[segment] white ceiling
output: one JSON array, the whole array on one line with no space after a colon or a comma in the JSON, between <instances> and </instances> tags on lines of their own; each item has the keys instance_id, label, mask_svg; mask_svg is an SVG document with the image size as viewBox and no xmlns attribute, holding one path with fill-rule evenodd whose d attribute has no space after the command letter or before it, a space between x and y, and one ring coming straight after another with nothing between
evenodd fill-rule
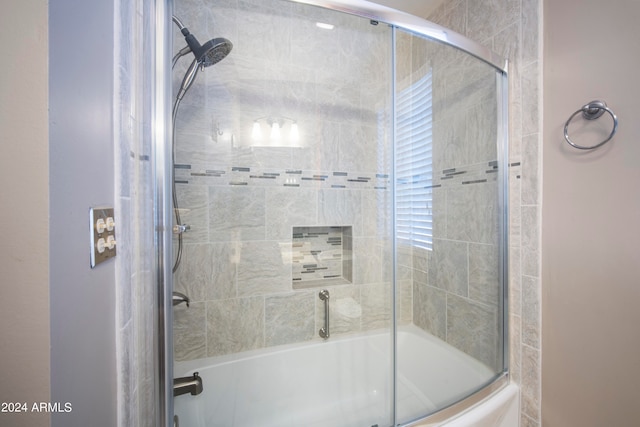
<instances>
[{"instance_id":1,"label":"white ceiling","mask_svg":"<svg viewBox=\"0 0 640 427\"><path fill-rule=\"evenodd\" d=\"M446 0L369 0L373 2L407 12L420 17L425 18L441 4Z\"/></svg>"}]
</instances>

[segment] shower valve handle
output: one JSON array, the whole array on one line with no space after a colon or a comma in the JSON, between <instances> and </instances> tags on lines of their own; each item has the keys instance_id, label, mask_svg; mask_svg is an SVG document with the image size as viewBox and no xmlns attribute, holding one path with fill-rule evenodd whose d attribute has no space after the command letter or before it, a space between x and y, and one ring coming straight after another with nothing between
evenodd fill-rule
<instances>
[{"instance_id":1,"label":"shower valve handle","mask_svg":"<svg viewBox=\"0 0 640 427\"><path fill-rule=\"evenodd\" d=\"M191 228L191 226L186 224L181 224L183 225L174 225L173 229L173 233L176 234L180 234L185 233L185 232L190 230Z\"/></svg>"}]
</instances>

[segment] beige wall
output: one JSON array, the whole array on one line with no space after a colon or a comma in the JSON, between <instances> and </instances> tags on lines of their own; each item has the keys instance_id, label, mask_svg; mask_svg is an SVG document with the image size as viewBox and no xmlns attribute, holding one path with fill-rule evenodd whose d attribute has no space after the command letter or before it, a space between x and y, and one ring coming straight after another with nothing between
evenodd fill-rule
<instances>
[{"instance_id":1,"label":"beige wall","mask_svg":"<svg viewBox=\"0 0 640 427\"><path fill-rule=\"evenodd\" d=\"M551 1L545 2L544 95L544 181L542 242L543 316L542 414L544 427L583 426L629 426L638 424L637 408L640 397L640 252L637 247L640 236L640 119L638 73L640 58L638 54L640 3L636 0L620 0L613 3L577 0ZM610 143L600 149L585 153L571 148L563 141L562 130L565 120L581 106L594 99L602 99L615 111L620 121L619 131ZM596 132L594 124L590 131L581 135L575 130L575 138L584 143ZM610 125L605 117L598 120Z\"/></svg>"},{"instance_id":2,"label":"beige wall","mask_svg":"<svg viewBox=\"0 0 640 427\"><path fill-rule=\"evenodd\" d=\"M0 334L2 366L0 370L0 402L49 402L49 279L48 136L48 33L48 9L46 0L25 0L5 4L0 19L0 102L0 138L2 149L0 156L0 204L1 208L0 273ZM49 415L36 413L20 414L0 413L0 426L49 426Z\"/></svg>"}]
</instances>

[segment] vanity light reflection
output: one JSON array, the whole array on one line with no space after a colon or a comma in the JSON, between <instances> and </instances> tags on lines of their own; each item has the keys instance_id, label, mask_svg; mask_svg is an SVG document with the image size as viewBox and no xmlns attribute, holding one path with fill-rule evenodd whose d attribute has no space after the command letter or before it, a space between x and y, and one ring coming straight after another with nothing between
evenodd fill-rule
<instances>
[{"instance_id":1,"label":"vanity light reflection","mask_svg":"<svg viewBox=\"0 0 640 427\"><path fill-rule=\"evenodd\" d=\"M299 127L296 121L287 117L263 117L254 120L251 132L251 146L286 147L300 147L300 132ZM264 137L268 134L268 138Z\"/></svg>"}]
</instances>

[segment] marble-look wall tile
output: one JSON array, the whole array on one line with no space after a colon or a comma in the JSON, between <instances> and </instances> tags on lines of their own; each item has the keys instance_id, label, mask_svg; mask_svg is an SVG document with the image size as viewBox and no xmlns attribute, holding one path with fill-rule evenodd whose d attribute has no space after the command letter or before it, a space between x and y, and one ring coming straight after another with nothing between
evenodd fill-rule
<instances>
[{"instance_id":1,"label":"marble-look wall tile","mask_svg":"<svg viewBox=\"0 0 640 427\"><path fill-rule=\"evenodd\" d=\"M432 195L432 233L434 237L446 238L448 235L448 215L447 208L448 204L447 200L448 196L448 190L440 188L434 188Z\"/></svg>"},{"instance_id":2,"label":"marble-look wall tile","mask_svg":"<svg viewBox=\"0 0 640 427\"><path fill-rule=\"evenodd\" d=\"M209 199L210 203L209 214L209 230L211 241L258 240L263 240L265 236L265 188L235 186L223 187L209 187Z\"/></svg>"},{"instance_id":3,"label":"marble-look wall tile","mask_svg":"<svg viewBox=\"0 0 640 427\"><path fill-rule=\"evenodd\" d=\"M315 317L315 302L314 300L315 292L311 291L306 291L287 294L276 295L265 297L265 345L270 346L308 341L314 337Z\"/></svg>"},{"instance_id":4,"label":"marble-look wall tile","mask_svg":"<svg viewBox=\"0 0 640 427\"><path fill-rule=\"evenodd\" d=\"M238 142L243 145L234 149L233 154L232 165L259 165L265 168L277 168L290 167L292 163L292 159L296 149L285 147L251 147L249 137ZM245 125L247 135L249 127Z\"/></svg>"},{"instance_id":5,"label":"marble-look wall tile","mask_svg":"<svg viewBox=\"0 0 640 427\"><path fill-rule=\"evenodd\" d=\"M379 283L383 282L383 266L386 262L391 263L392 258L383 258L384 242L374 238L353 238L353 271L354 275L353 279L355 284L362 284ZM389 271L392 266L385 266L384 271Z\"/></svg>"},{"instance_id":6,"label":"marble-look wall tile","mask_svg":"<svg viewBox=\"0 0 640 427\"><path fill-rule=\"evenodd\" d=\"M287 117L308 117L317 113L317 102L318 92L316 83L317 75L314 69L307 64L300 62L295 63L290 61L284 62L275 62L269 61L264 76L266 82L265 93L266 106L273 111L278 111L278 114ZM358 102L359 93L353 94L354 104Z\"/></svg>"},{"instance_id":7,"label":"marble-look wall tile","mask_svg":"<svg viewBox=\"0 0 640 427\"><path fill-rule=\"evenodd\" d=\"M468 296L468 243L456 241L438 239L434 239L433 246L433 251L429 260L428 271L428 283L433 286L461 296Z\"/></svg>"},{"instance_id":8,"label":"marble-look wall tile","mask_svg":"<svg viewBox=\"0 0 640 427\"><path fill-rule=\"evenodd\" d=\"M317 194L316 190L296 188L268 188L266 191L266 238L270 240L280 240L291 239L292 235L292 230L294 226L304 226L317 224Z\"/></svg>"},{"instance_id":9,"label":"marble-look wall tile","mask_svg":"<svg viewBox=\"0 0 640 427\"><path fill-rule=\"evenodd\" d=\"M522 298L528 303L522 307L522 342L527 345L533 348L539 349L541 342L540 331L541 333L540 312L541 310L540 279L536 277L523 276L522 291Z\"/></svg>"},{"instance_id":10,"label":"marble-look wall tile","mask_svg":"<svg viewBox=\"0 0 640 427\"><path fill-rule=\"evenodd\" d=\"M469 243L469 298L490 305L499 306L502 295L500 287L499 266L499 246Z\"/></svg>"},{"instance_id":11,"label":"marble-look wall tile","mask_svg":"<svg viewBox=\"0 0 640 427\"><path fill-rule=\"evenodd\" d=\"M207 356L206 316L206 304L203 302L192 302L188 308L183 304L179 305L174 308L174 323L173 327L174 335L174 359L178 361L202 358Z\"/></svg>"},{"instance_id":12,"label":"marble-look wall tile","mask_svg":"<svg viewBox=\"0 0 640 427\"><path fill-rule=\"evenodd\" d=\"M439 111L445 115L467 115L470 108L480 105L488 105L495 102L496 96L496 86L495 71L492 67L477 59L460 51L453 51L449 49L446 53L447 58L436 63L435 67L443 67L445 72L444 76L446 85L446 101L440 106L445 108ZM483 113L490 117L496 114L489 109ZM464 162L472 159L463 158ZM455 60L450 62L452 56Z\"/></svg>"},{"instance_id":13,"label":"marble-look wall tile","mask_svg":"<svg viewBox=\"0 0 640 427\"><path fill-rule=\"evenodd\" d=\"M413 60L412 53L415 48L416 50L416 43L413 42L413 36L409 33L399 29L396 33L396 61L395 65L396 83L398 90L403 90L411 84L410 78L413 71Z\"/></svg>"},{"instance_id":14,"label":"marble-look wall tile","mask_svg":"<svg viewBox=\"0 0 640 427\"><path fill-rule=\"evenodd\" d=\"M491 37L497 32L508 26L512 23L520 19L520 0L487 0L482 2L472 1L467 1L467 22L466 35L472 39L482 42Z\"/></svg>"},{"instance_id":15,"label":"marble-look wall tile","mask_svg":"<svg viewBox=\"0 0 640 427\"><path fill-rule=\"evenodd\" d=\"M447 1L440 7L428 18L438 23L443 26L461 34L465 33L467 26L467 18L466 14L455 13L455 9L451 10L444 6L452 2Z\"/></svg>"},{"instance_id":16,"label":"marble-look wall tile","mask_svg":"<svg viewBox=\"0 0 640 427\"><path fill-rule=\"evenodd\" d=\"M391 188L372 191L363 191L361 195L362 196L363 228L363 235L368 236L375 236L381 238L387 238L391 235L393 227L392 218L393 218L392 203L392 197Z\"/></svg>"},{"instance_id":17,"label":"marble-look wall tile","mask_svg":"<svg viewBox=\"0 0 640 427\"><path fill-rule=\"evenodd\" d=\"M335 74L338 70L334 70L334 73L322 74L317 75L317 84L316 113L320 119L329 121L338 131L342 138L342 134L349 135L348 129L342 130L342 126L350 123L354 124L358 124L365 112L360 105L361 92L360 85L354 80L353 76L346 76L341 73Z\"/></svg>"},{"instance_id":18,"label":"marble-look wall tile","mask_svg":"<svg viewBox=\"0 0 640 427\"><path fill-rule=\"evenodd\" d=\"M447 168L468 164L462 159L464 155L465 145L464 139L466 119L462 113L438 119L437 110L434 114L433 131L433 141L435 141L433 148L433 164L434 170L440 171Z\"/></svg>"},{"instance_id":19,"label":"marble-look wall tile","mask_svg":"<svg viewBox=\"0 0 640 427\"><path fill-rule=\"evenodd\" d=\"M497 334L498 317L497 308L474 302L448 293L447 298L447 342L482 362L494 370L499 369L497 365L499 348L499 342Z\"/></svg>"},{"instance_id":20,"label":"marble-look wall tile","mask_svg":"<svg viewBox=\"0 0 640 427\"><path fill-rule=\"evenodd\" d=\"M362 224L362 205L361 192L357 190L322 190L318 191L318 219L319 225L336 226L353 226L353 232L354 236L362 236L363 229Z\"/></svg>"},{"instance_id":21,"label":"marble-look wall tile","mask_svg":"<svg viewBox=\"0 0 640 427\"><path fill-rule=\"evenodd\" d=\"M393 251L395 250L395 266L391 261L383 263L383 282L392 284L394 277L397 282L397 290L399 298L403 298L403 294L413 295L413 284L415 275L413 256L414 249L404 240L397 240L394 248L390 242L385 244L383 251L383 260L394 260ZM409 306L403 308L407 313L411 313L413 309L413 305L412 301L408 301ZM398 301L397 307L400 309L404 307L404 303ZM424 281L426 284L426 272L424 272Z\"/></svg>"},{"instance_id":22,"label":"marble-look wall tile","mask_svg":"<svg viewBox=\"0 0 640 427\"><path fill-rule=\"evenodd\" d=\"M520 385L522 381L521 374L522 346L519 344L522 342L521 325L521 317L516 315L510 314L509 319L509 338L511 343L516 343L517 345L510 346L509 353L509 372L511 380Z\"/></svg>"},{"instance_id":23,"label":"marble-look wall tile","mask_svg":"<svg viewBox=\"0 0 640 427\"><path fill-rule=\"evenodd\" d=\"M375 285L361 285L362 317L362 330L370 330L382 328L391 328L392 297L390 284L377 284Z\"/></svg>"},{"instance_id":24,"label":"marble-look wall tile","mask_svg":"<svg viewBox=\"0 0 640 427\"><path fill-rule=\"evenodd\" d=\"M208 188L204 186L189 185L189 186L177 184L177 196L181 219L182 224L188 224L191 228L188 233L183 233L183 242L205 242L209 241L209 199ZM177 242L177 237L173 239Z\"/></svg>"},{"instance_id":25,"label":"marble-look wall tile","mask_svg":"<svg viewBox=\"0 0 640 427\"><path fill-rule=\"evenodd\" d=\"M339 151L340 155L338 167L342 170L353 171L386 171L390 170L390 162L391 154L388 141L382 140L378 140L378 132L377 123L345 123L340 126L340 140Z\"/></svg>"},{"instance_id":26,"label":"marble-look wall tile","mask_svg":"<svg viewBox=\"0 0 640 427\"><path fill-rule=\"evenodd\" d=\"M399 324L410 324L413 320L413 284L411 280L399 279L396 286L396 297L397 301L396 303L398 320Z\"/></svg>"},{"instance_id":27,"label":"marble-look wall tile","mask_svg":"<svg viewBox=\"0 0 640 427\"><path fill-rule=\"evenodd\" d=\"M212 301L207 301L207 356L214 356L245 351L264 347L264 297L254 297Z\"/></svg>"},{"instance_id":28,"label":"marble-look wall tile","mask_svg":"<svg viewBox=\"0 0 640 427\"><path fill-rule=\"evenodd\" d=\"M210 244L209 253L211 257L206 261L213 266L211 280L207 286L205 296L207 300L224 299L237 296L237 275L239 243L223 243L219 244L215 243Z\"/></svg>"},{"instance_id":29,"label":"marble-look wall tile","mask_svg":"<svg viewBox=\"0 0 640 427\"><path fill-rule=\"evenodd\" d=\"M522 24L522 33L527 37L523 37L522 50L522 62L526 65L538 60L539 54L539 42L540 38L539 31L539 26L541 18L540 13L540 0L522 0L521 20Z\"/></svg>"},{"instance_id":30,"label":"marble-look wall tile","mask_svg":"<svg viewBox=\"0 0 640 427\"><path fill-rule=\"evenodd\" d=\"M295 168L306 170L320 170L337 171L339 167L340 122L334 118L324 120L314 116L305 122L300 122L300 126L301 140L305 143L300 153L295 156Z\"/></svg>"},{"instance_id":31,"label":"marble-look wall tile","mask_svg":"<svg viewBox=\"0 0 640 427\"><path fill-rule=\"evenodd\" d=\"M522 136L539 133L540 120L539 103L540 92L539 83L539 66L537 61L527 65L523 68L522 81L522 109L523 113L522 130Z\"/></svg>"},{"instance_id":32,"label":"marble-look wall tile","mask_svg":"<svg viewBox=\"0 0 640 427\"><path fill-rule=\"evenodd\" d=\"M522 348L522 380L521 385L522 413L530 417L534 420L540 420L540 412L540 371L541 367L539 350L524 345Z\"/></svg>"},{"instance_id":33,"label":"marble-look wall tile","mask_svg":"<svg viewBox=\"0 0 640 427\"><path fill-rule=\"evenodd\" d=\"M411 262L410 266L415 270L426 272L428 271L428 260L431 255L432 251L423 248L415 247L411 249ZM425 280L424 283L428 283Z\"/></svg>"},{"instance_id":34,"label":"marble-look wall tile","mask_svg":"<svg viewBox=\"0 0 640 427\"><path fill-rule=\"evenodd\" d=\"M486 100L490 102L483 102L469 108L466 119L465 132L465 139L467 146L466 150L468 158L466 164L486 163L497 159L497 110L495 79L495 75L493 69L490 74L484 72L482 83L493 94Z\"/></svg>"},{"instance_id":35,"label":"marble-look wall tile","mask_svg":"<svg viewBox=\"0 0 640 427\"><path fill-rule=\"evenodd\" d=\"M521 210L522 218L522 228L523 232L521 245L522 269L522 274L534 277L538 277L540 264L539 243L540 236L539 227L539 214L540 210L539 206L522 206Z\"/></svg>"},{"instance_id":36,"label":"marble-look wall tile","mask_svg":"<svg viewBox=\"0 0 640 427\"><path fill-rule=\"evenodd\" d=\"M443 340L447 340L447 325L446 321L447 293L443 290L416 282L413 283L413 320L414 324Z\"/></svg>"},{"instance_id":37,"label":"marble-look wall tile","mask_svg":"<svg viewBox=\"0 0 640 427\"><path fill-rule=\"evenodd\" d=\"M539 427L541 426L540 422L535 420L529 416L521 412L520 427Z\"/></svg>"},{"instance_id":38,"label":"marble-look wall tile","mask_svg":"<svg viewBox=\"0 0 640 427\"><path fill-rule=\"evenodd\" d=\"M522 305L521 301L522 289L521 258L521 249L519 245L517 246L511 246L509 249L509 287L508 291L509 297L509 313L520 317L522 313Z\"/></svg>"},{"instance_id":39,"label":"marble-look wall tile","mask_svg":"<svg viewBox=\"0 0 640 427\"><path fill-rule=\"evenodd\" d=\"M540 171L539 140L539 133L524 136L522 141L523 157L522 163L521 198L523 205L536 205L540 204L540 194L539 181Z\"/></svg>"},{"instance_id":40,"label":"marble-look wall tile","mask_svg":"<svg viewBox=\"0 0 640 427\"><path fill-rule=\"evenodd\" d=\"M194 129L188 127L188 131L183 130L185 125L177 125L179 130L175 136L176 151L176 164L190 164L194 163L203 164L223 165L232 163L234 156L234 151L229 143L216 143L212 136L212 130L213 124L209 122L209 126L199 132ZM181 113L185 114L188 107L186 106L181 108ZM198 111L203 110L201 106L191 108L198 108Z\"/></svg>"},{"instance_id":41,"label":"marble-look wall tile","mask_svg":"<svg viewBox=\"0 0 640 427\"><path fill-rule=\"evenodd\" d=\"M476 184L462 185L448 190L447 199L447 228L448 238L458 240L490 244L497 244L498 231L498 189L495 183L480 183Z\"/></svg>"},{"instance_id":42,"label":"marble-look wall tile","mask_svg":"<svg viewBox=\"0 0 640 427\"><path fill-rule=\"evenodd\" d=\"M521 172L521 167L511 167L509 173L509 227L508 225L509 238L511 247L520 247L521 243L522 228L521 219L522 221L521 208L521 189L522 185Z\"/></svg>"},{"instance_id":43,"label":"marble-look wall tile","mask_svg":"<svg viewBox=\"0 0 640 427\"><path fill-rule=\"evenodd\" d=\"M285 292L291 290L291 279L292 275L291 260L291 241L252 241L243 243L239 246L238 283L238 296L262 295L272 293Z\"/></svg>"},{"instance_id":44,"label":"marble-look wall tile","mask_svg":"<svg viewBox=\"0 0 640 427\"><path fill-rule=\"evenodd\" d=\"M228 244L215 244L204 243L200 244L184 244L180 267L174 275L174 289L187 295L193 301L202 301L213 299L231 298L236 296L236 265L233 261L233 253Z\"/></svg>"},{"instance_id":45,"label":"marble-look wall tile","mask_svg":"<svg viewBox=\"0 0 640 427\"><path fill-rule=\"evenodd\" d=\"M252 56L256 51L257 45L261 46L262 59L276 62L289 62L291 57L291 32L292 34L290 8L284 7L279 10L271 7L270 2L264 2L260 3L243 0L238 2L238 14L242 16L243 31L239 31L234 42L234 54L244 56ZM264 43L267 39L271 43Z\"/></svg>"}]
</instances>

